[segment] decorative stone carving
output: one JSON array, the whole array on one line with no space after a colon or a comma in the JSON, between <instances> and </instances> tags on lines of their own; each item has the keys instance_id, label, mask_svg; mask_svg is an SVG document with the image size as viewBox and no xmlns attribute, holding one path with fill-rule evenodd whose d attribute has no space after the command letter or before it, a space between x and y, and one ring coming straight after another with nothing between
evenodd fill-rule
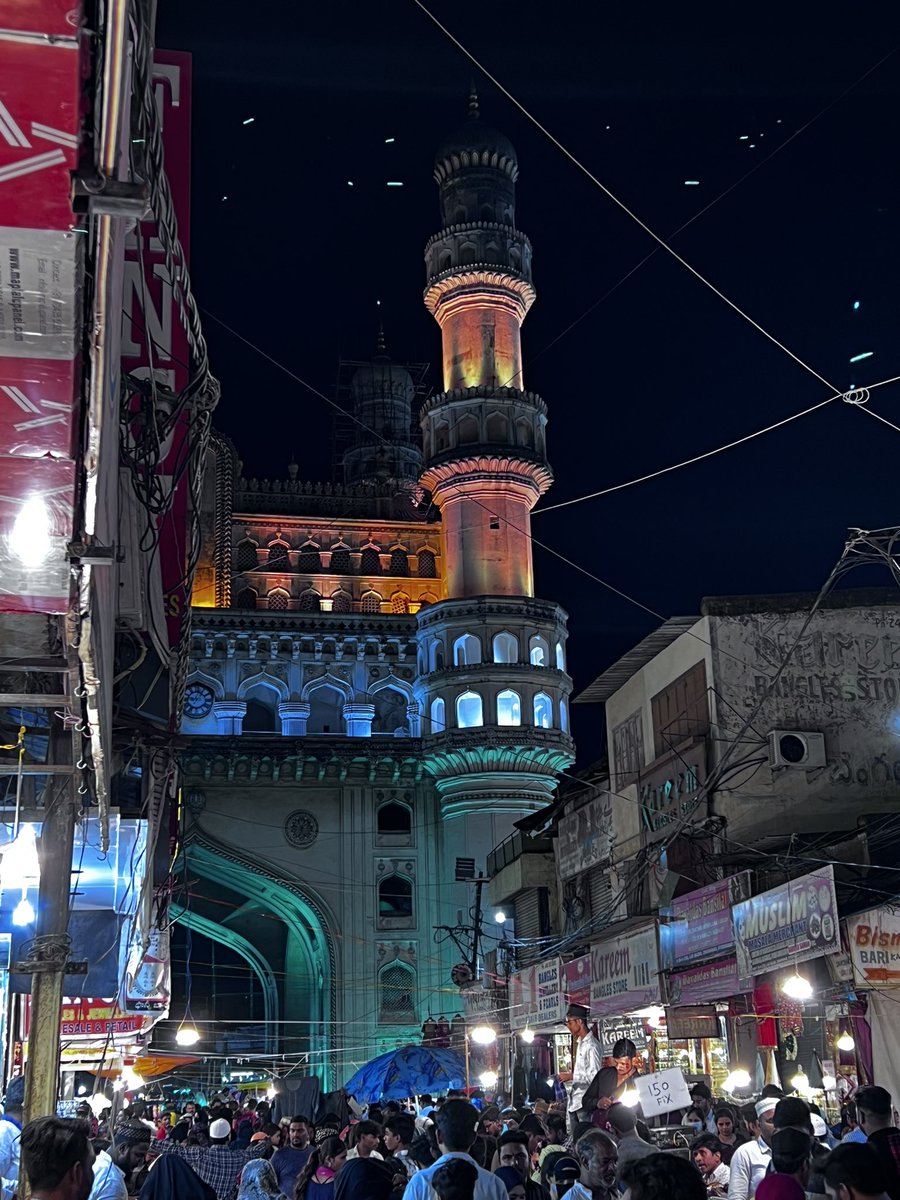
<instances>
[{"instance_id":1,"label":"decorative stone carving","mask_svg":"<svg viewBox=\"0 0 900 1200\"><path fill-rule=\"evenodd\" d=\"M312 813L304 810L296 810L288 815L284 824L284 835L289 844L298 848L307 848L314 844L317 839L319 830L317 819Z\"/></svg>"}]
</instances>

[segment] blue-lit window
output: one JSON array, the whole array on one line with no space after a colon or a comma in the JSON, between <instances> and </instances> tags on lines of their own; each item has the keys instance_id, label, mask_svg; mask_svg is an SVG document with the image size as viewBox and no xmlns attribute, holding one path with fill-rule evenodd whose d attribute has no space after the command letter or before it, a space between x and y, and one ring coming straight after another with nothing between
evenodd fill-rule
<instances>
[{"instance_id":1,"label":"blue-lit window","mask_svg":"<svg viewBox=\"0 0 900 1200\"><path fill-rule=\"evenodd\" d=\"M482 698L478 693L471 691L465 691L457 697L456 706L457 724L459 728L470 728L482 726L484 722Z\"/></svg>"},{"instance_id":2,"label":"blue-lit window","mask_svg":"<svg viewBox=\"0 0 900 1200\"><path fill-rule=\"evenodd\" d=\"M519 694L512 690L506 689L497 694L497 724L503 726L521 726L521 702Z\"/></svg>"},{"instance_id":3,"label":"blue-lit window","mask_svg":"<svg viewBox=\"0 0 900 1200\"><path fill-rule=\"evenodd\" d=\"M530 638L529 645L529 658L532 665L540 667L545 667L549 665L549 645L545 638L539 635L535 635Z\"/></svg>"},{"instance_id":4,"label":"blue-lit window","mask_svg":"<svg viewBox=\"0 0 900 1200\"><path fill-rule=\"evenodd\" d=\"M564 649L562 643L558 641L555 647L556 669L563 671L566 669Z\"/></svg>"},{"instance_id":5,"label":"blue-lit window","mask_svg":"<svg viewBox=\"0 0 900 1200\"><path fill-rule=\"evenodd\" d=\"M493 639L493 662L498 663L517 663L519 648L517 638L506 630L495 635Z\"/></svg>"},{"instance_id":6,"label":"blue-lit window","mask_svg":"<svg viewBox=\"0 0 900 1200\"><path fill-rule=\"evenodd\" d=\"M481 663L481 645L478 639L470 634L464 634L455 640L453 647L454 666L463 666Z\"/></svg>"},{"instance_id":7,"label":"blue-lit window","mask_svg":"<svg viewBox=\"0 0 900 1200\"><path fill-rule=\"evenodd\" d=\"M535 695L533 702L533 709L534 725L539 728L552 728L553 722L553 709L551 697L544 693L540 692Z\"/></svg>"},{"instance_id":8,"label":"blue-lit window","mask_svg":"<svg viewBox=\"0 0 900 1200\"><path fill-rule=\"evenodd\" d=\"M562 699L560 701L560 728L562 731L567 733L569 731L568 708L566 700Z\"/></svg>"},{"instance_id":9,"label":"blue-lit window","mask_svg":"<svg viewBox=\"0 0 900 1200\"><path fill-rule=\"evenodd\" d=\"M437 697L431 701L430 711L431 733L443 732L446 727L446 715L445 702L442 697Z\"/></svg>"}]
</instances>

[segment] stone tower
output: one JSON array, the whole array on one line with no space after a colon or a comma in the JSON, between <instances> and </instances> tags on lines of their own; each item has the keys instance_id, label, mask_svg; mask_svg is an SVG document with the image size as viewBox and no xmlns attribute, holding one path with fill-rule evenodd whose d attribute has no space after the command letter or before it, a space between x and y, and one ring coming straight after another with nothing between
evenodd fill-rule
<instances>
[{"instance_id":1,"label":"stone tower","mask_svg":"<svg viewBox=\"0 0 900 1200\"><path fill-rule=\"evenodd\" d=\"M557 605L534 599L530 511L553 479L546 457L546 405L523 385L520 329L536 294L531 279L531 244L515 225L516 154L508 138L483 123L473 93L466 125L439 148L435 164L443 228L427 243L425 304L442 329L444 391L424 404L421 414L425 459L421 481L440 510L447 599L419 613L420 677L429 769L435 775L445 817L489 812L520 815L546 804L555 790L557 772L573 760L567 703L572 684L565 670L565 615Z\"/></svg>"},{"instance_id":2,"label":"stone tower","mask_svg":"<svg viewBox=\"0 0 900 1200\"><path fill-rule=\"evenodd\" d=\"M355 419L354 442L344 454L344 474L346 484L395 482L399 488L415 488L422 468L421 441L412 434L412 407L415 397L415 386L409 371L403 366L393 363L386 353L383 333L379 333L377 353L373 361L360 366L353 375L351 389Z\"/></svg>"}]
</instances>

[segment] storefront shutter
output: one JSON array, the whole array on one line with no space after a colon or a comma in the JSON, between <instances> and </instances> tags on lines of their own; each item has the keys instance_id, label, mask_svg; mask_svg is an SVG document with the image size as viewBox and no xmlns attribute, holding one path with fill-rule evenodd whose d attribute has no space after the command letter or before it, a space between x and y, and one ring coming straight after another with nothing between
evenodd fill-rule
<instances>
[{"instance_id":1,"label":"storefront shutter","mask_svg":"<svg viewBox=\"0 0 900 1200\"><path fill-rule=\"evenodd\" d=\"M588 890L590 905L590 916L594 922L601 920L607 924L611 919L612 889L610 871L604 867L598 866L590 869L588 873Z\"/></svg>"}]
</instances>

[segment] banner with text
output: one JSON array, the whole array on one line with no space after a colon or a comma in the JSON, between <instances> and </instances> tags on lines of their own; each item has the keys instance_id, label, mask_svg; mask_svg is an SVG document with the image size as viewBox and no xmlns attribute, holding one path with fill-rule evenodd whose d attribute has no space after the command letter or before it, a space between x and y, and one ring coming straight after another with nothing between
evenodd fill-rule
<instances>
[{"instance_id":1,"label":"banner with text","mask_svg":"<svg viewBox=\"0 0 900 1200\"><path fill-rule=\"evenodd\" d=\"M742 980L739 975L737 959L733 956L717 962L699 965L682 971L670 972L666 975L666 990L668 1002L671 1006L693 1005L728 999L736 995L753 990L752 979Z\"/></svg>"},{"instance_id":2,"label":"banner with text","mask_svg":"<svg viewBox=\"0 0 900 1200\"><path fill-rule=\"evenodd\" d=\"M623 1015L648 1006L661 1004L656 923L595 945L591 950L591 1016L596 1017L611 1015Z\"/></svg>"},{"instance_id":3,"label":"banner with text","mask_svg":"<svg viewBox=\"0 0 900 1200\"><path fill-rule=\"evenodd\" d=\"M530 1027L537 1029L547 1029L564 1021L567 1004L565 996L565 983L562 962L558 957L534 965L512 975L509 984L510 1016L510 1029Z\"/></svg>"},{"instance_id":4,"label":"banner with text","mask_svg":"<svg viewBox=\"0 0 900 1200\"><path fill-rule=\"evenodd\" d=\"M854 976L859 984L890 988L900 987L900 908L885 906L855 915L846 922L849 946Z\"/></svg>"},{"instance_id":5,"label":"banner with text","mask_svg":"<svg viewBox=\"0 0 900 1200\"><path fill-rule=\"evenodd\" d=\"M714 959L731 952L734 946L734 933L732 919L732 907L750 897L750 872L746 871L716 882L675 899L671 904L672 917L669 923L660 925L660 955L663 968L670 968L694 962Z\"/></svg>"},{"instance_id":6,"label":"banner with text","mask_svg":"<svg viewBox=\"0 0 900 1200\"><path fill-rule=\"evenodd\" d=\"M614 823L612 813L612 798L609 792L603 792L575 811L560 819L556 846L559 874L562 879L573 877L610 858Z\"/></svg>"},{"instance_id":7,"label":"banner with text","mask_svg":"<svg viewBox=\"0 0 900 1200\"><path fill-rule=\"evenodd\" d=\"M733 912L736 955L740 976L747 978L824 955L836 953L840 948L840 942L833 868L828 866L772 889L735 906Z\"/></svg>"}]
</instances>

